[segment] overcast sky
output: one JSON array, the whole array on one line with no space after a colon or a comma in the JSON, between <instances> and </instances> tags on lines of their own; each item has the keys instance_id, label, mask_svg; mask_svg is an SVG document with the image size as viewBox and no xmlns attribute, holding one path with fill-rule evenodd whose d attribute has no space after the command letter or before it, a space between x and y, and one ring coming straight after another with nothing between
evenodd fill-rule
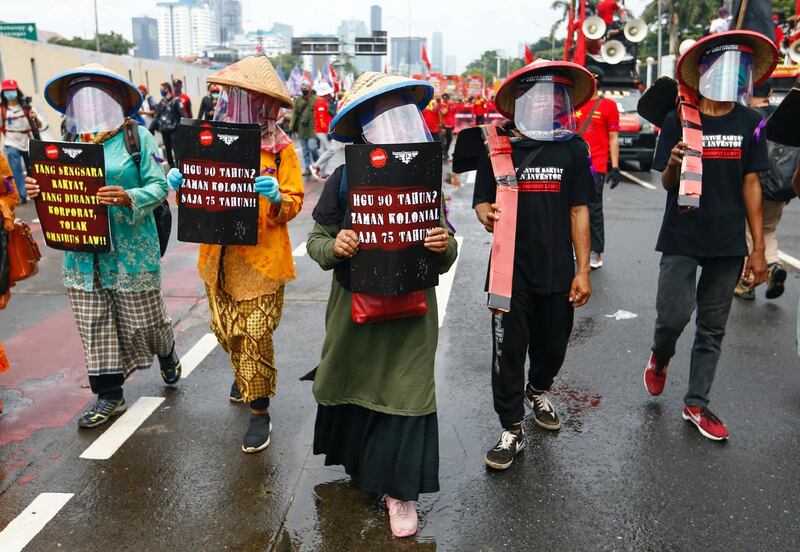
<instances>
[{"instance_id":1,"label":"overcast sky","mask_svg":"<svg viewBox=\"0 0 800 552\"><path fill-rule=\"evenodd\" d=\"M390 36L407 36L409 31L409 5L411 35L428 37L429 56L433 31L443 32L444 53L457 55L459 70L485 50L501 49L516 57L519 43L535 40L548 34L556 15L550 8L551 0L518 0L502 3L490 0L394 0L379 2L372 0L304 0L300 1L242 0L244 30L269 29L274 21L291 24L297 37L312 33L334 34L340 21L353 18L363 20L369 29L369 7L376 3L383 7L383 26ZM94 35L94 0L2 0L3 6L0 18L7 22L35 22L39 28L60 33L68 37L76 35L89 37ZM114 31L132 39L131 17L145 15L155 16L157 0L98 0L100 33ZM647 0L627 0L627 5L638 16Z\"/></svg>"}]
</instances>

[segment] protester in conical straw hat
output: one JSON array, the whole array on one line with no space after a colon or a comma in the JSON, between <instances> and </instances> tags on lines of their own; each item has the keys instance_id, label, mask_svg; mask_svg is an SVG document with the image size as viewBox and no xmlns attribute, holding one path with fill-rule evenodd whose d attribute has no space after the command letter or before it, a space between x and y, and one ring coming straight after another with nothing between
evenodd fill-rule
<instances>
[{"instance_id":1,"label":"protester in conical straw hat","mask_svg":"<svg viewBox=\"0 0 800 552\"><path fill-rule=\"evenodd\" d=\"M653 168L662 172L661 181L668 194L666 208L656 249L662 253L656 303L657 317L651 353L644 372L644 383L649 394L656 396L663 392L670 359L674 355L676 342L696 309L696 332L691 359L688 391L684 397L683 418L694 424L703 436L713 440L726 440L730 434L723 422L707 407L734 292L748 250L745 240L745 224L750 228L753 244L745 265L745 277L754 286L764 281L767 271L762 215L762 195L758 172L769 168L766 140L761 135L762 120L759 113L745 106L755 86L766 80L777 62L777 51L771 41L762 35L747 31L729 31L708 36L691 45L678 61L677 73L686 101L664 118L655 153ZM702 191L697 207L689 213L682 213L678 198L682 179L691 178L701 181ZM688 163L701 160L693 172L682 169L685 155ZM675 96L663 95L666 109L675 105ZM658 114L663 109L647 109Z\"/></svg>"},{"instance_id":2,"label":"protester in conical straw hat","mask_svg":"<svg viewBox=\"0 0 800 552\"><path fill-rule=\"evenodd\" d=\"M282 313L285 284L296 277L287 225L302 209L303 187L299 161L292 142L276 124L279 108L292 106L287 90L266 56L259 55L246 58L221 70L206 80L223 88L214 113L214 120L237 123L258 123L261 127L261 148L260 171L254 185L259 195L259 242L253 246L201 245L198 264L199 272L205 283L211 312L211 327L220 343L230 356L235 379L230 392L231 401L248 403L251 410L249 425L243 439L242 450L248 454L264 450L270 443L271 421L269 411L270 398L276 394L277 375L273 337ZM184 179L177 169L172 169L167 176L171 186L178 188Z\"/></svg>"},{"instance_id":3,"label":"protester in conical straw hat","mask_svg":"<svg viewBox=\"0 0 800 552\"><path fill-rule=\"evenodd\" d=\"M135 125L141 146L141 159L137 167L126 146L122 130L128 118L136 115L143 98L133 83L99 64L88 64L57 75L45 84L44 97L52 107L65 115L66 138L103 145L107 185L97 192L99 203L108 207L114 250L108 253L65 252L63 266L64 281L84 347L91 388L98 400L77 420L81 428L96 428L126 409L122 386L126 378L135 370L150 367L154 355L158 355L163 381L169 385L177 383L182 369L175 351L173 333L161 292L159 238L152 212L167 197L168 189L157 154L158 148L152 135L143 127ZM40 190L33 178L27 177L26 186L30 197L38 197Z\"/></svg>"},{"instance_id":4,"label":"protester in conical straw hat","mask_svg":"<svg viewBox=\"0 0 800 552\"><path fill-rule=\"evenodd\" d=\"M326 316L327 331L318 368L306 378L314 380L313 391L318 407L314 438L314 454L325 454L325 464L342 464L362 490L386 495L392 533L399 537L412 536L417 530L417 516L414 503L421 493L438 492L438 431L435 394L434 363L438 337L438 318L434 288L425 291L429 311L423 316L361 324L352 321L350 281L350 260L359 250L359 236L349 228L346 165L338 167L327 181L313 214L315 225L307 241L308 255L325 270L333 269L334 275ZM366 72L359 77L344 99L329 128L334 139L343 142L386 144L418 143L431 140L421 113L432 97L433 90L429 83L381 73ZM457 256L457 246L442 217L439 228L432 230L425 239L425 247L441 255L439 273L448 271Z\"/></svg>"}]
</instances>

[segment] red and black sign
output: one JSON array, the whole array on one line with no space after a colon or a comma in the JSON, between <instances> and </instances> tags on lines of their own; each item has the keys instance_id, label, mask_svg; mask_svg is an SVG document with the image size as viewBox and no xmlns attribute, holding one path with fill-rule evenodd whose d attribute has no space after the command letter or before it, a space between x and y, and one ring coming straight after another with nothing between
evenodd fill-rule
<instances>
[{"instance_id":1,"label":"red and black sign","mask_svg":"<svg viewBox=\"0 0 800 552\"><path fill-rule=\"evenodd\" d=\"M260 127L256 124L234 124L183 119L177 128L174 140L177 159L184 181L178 194L178 240L186 242L228 245L255 245L258 240L258 195L253 187L260 163Z\"/></svg>"},{"instance_id":2,"label":"red and black sign","mask_svg":"<svg viewBox=\"0 0 800 552\"><path fill-rule=\"evenodd\" d=\"M68 251L100 253L109 252L112 248L107 207L100 204L96 192L106 184L103 146L98 144L58 142L48 142L33 140L30 145L31 165L31 176L36 180L41 194L34 200L46 243L51 248Z\"/></svg>"},{"instance_id":3,"label":"red and black sign","mask_svg":"<svg viewBox=\"0 0 800 552\"><path fill-rule=\"evenodd\" d=\"M438 285L438 255L425 248L423 243L428 230L441 226L441 206L442 154L441 145L435 142L397 145L348 145L345 150L349 199L348 227L359 235L359 251L351 260L351 288L354 293L389 296L409 293Z\"/></svg>"}]
</instances>

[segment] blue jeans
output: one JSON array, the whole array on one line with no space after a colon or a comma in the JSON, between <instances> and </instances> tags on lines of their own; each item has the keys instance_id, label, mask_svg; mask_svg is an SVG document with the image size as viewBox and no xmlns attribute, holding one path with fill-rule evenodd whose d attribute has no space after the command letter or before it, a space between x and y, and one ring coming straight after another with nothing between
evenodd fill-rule
<instances>
[{"instance_id":1,"label":"blue jeans","mask_svg":"<svg viewBox=\"0 0 800 552\"><path fill-rule=\"evenodd\" d=\"M18 189L21 201L27 201L27 197L24 185L25 175L25 167L29 167L29 153L10 146L6 146L5 150L17 189Z\"/></svg>"},{"instance_id":2,"label":"blue jeans","mask_svg":"<svg viewBox=\"0 0 800 552\"><path fill-rule=\"evenodd\" d=\"M303 152L304 170L309 170L311 165L316 162L319 156L318 153L318 143L316 138L299 138Z\"/></svg>"}]
</instances>

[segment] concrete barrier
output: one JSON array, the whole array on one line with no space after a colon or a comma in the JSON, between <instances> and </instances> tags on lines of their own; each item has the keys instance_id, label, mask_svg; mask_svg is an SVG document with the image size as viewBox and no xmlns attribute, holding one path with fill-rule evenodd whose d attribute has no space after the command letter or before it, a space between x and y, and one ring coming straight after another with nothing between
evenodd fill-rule
<instances>
[{"instance_id":1,"label":"concrete barrier","mask_svg":"<svg viewBox=\"0 0 800 552\"><path fill-rule=\"evenodd\" d=\"M161 83L179 79L184 82L184 92L191 96L193 112L196 116L202 98L206 93L205 78L214 71L181 62L143 59L125 55L115 55L45 43L0 36L0 79L11 78L17 80L24 94L32 97L34 106L50 127L44 134L47 139L57 139L60 133L61 115L46 104L43 94L43 87L50 78L66 70L83 64L97 62L129 79L136 85L145 84L156 101L160 100L159 87Z\"/></svg>"}]
</instances>

